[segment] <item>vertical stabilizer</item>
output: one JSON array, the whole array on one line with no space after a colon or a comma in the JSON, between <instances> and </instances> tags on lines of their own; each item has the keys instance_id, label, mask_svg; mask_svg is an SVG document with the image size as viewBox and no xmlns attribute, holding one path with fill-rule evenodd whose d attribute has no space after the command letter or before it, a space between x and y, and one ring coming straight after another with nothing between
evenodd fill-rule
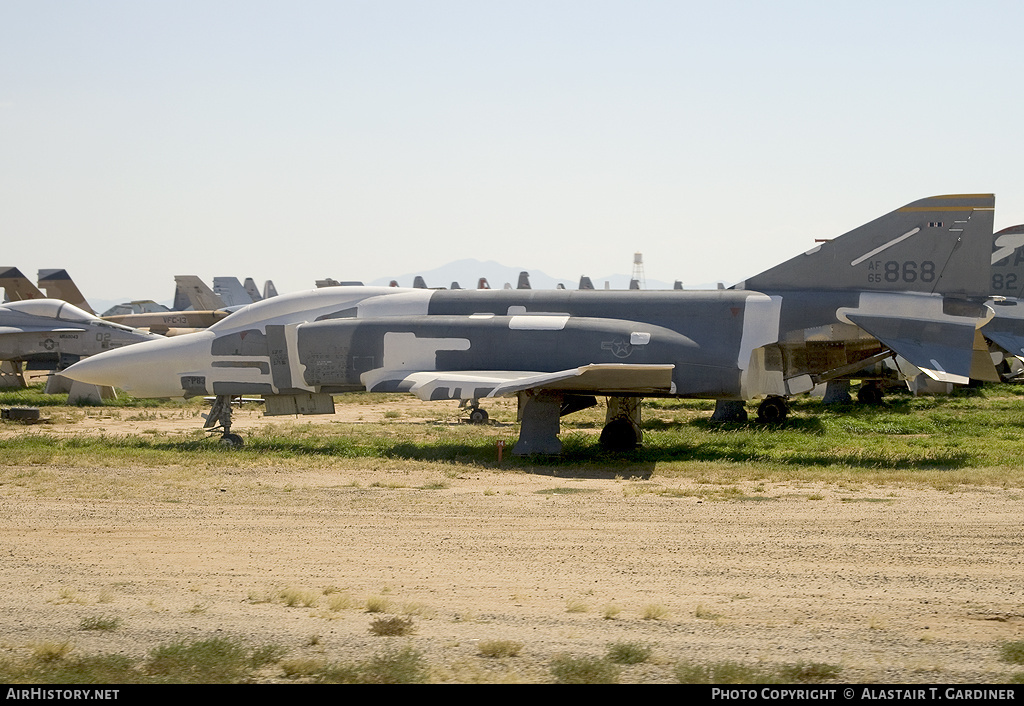
<instances>
[{"instance_id":1,"label":"vertical stabilizer","mask_svg":"<svg viewBox=\"0 0 1024 706\"><path fill-rule=\"evenodd\" d=\"M38 286L46 292L47 298L61 299L91 314L97 314L87 302L84 296L65 269L39 269L38 274Z\"/></svg>"},{"instance_id":2,"label":"vertical stabilizer","mask_svg":"<svg viewBox=\"0 0 1024 706\"><path fill-rule=\"evenodd\" d=\"M175 310L184 310L190 307L197 311L206 311L222 309L225 305L219 296L196 275L180 275L175 277L176 286L175 305ZM179 307L179 302L187 302L184 307Z\"/></svg>"},{"instance_id":3,"label":"vertical stabilizer","mask_svg":"<svg viewBox=\"0 0 1024 706\"><path fill-rule=\"evenodd\" d=\"M214 277L213 284L213 290L221 299L226 307L249 305L255 301L247 290L239 281L236 277Z\"/></svg>"},{"instance_id":4,"label":"vertical stabilizer","mask_svg":"<svg viewBox=\"0 0 1024 706\"><path fill-rule=\"evenodd\" d=\"M10 302L45 298L42 292L16 267L0 267L0 285L5 289L5 296L4 301Z\"/></svg>"},{"instance_id":5,"label":"vertical stabilizer","mask_svg":"<svg viewBox=\"0 0 1024 706\"><path fill-rule=\"evenodd\" d=\"M262 300L262 297L258 288L253 278L247 277L244 281L243 286L250 298L252 302L257 302Z\"/></svg>"},{"instance_id":6,"label":"vertical stabilizer","mask_svg":"<svg viewBox=\"0 0 1024 706\"><path fill-rule=\"evenodd\" d=\"M938 293L965 296L985 296L989 291L993 235L994 198L993 194L964 194L931 197L911 203L812 249L737 285L735 289L766 290L795 289L892 291Z\"/></svg>"}]
</instances>

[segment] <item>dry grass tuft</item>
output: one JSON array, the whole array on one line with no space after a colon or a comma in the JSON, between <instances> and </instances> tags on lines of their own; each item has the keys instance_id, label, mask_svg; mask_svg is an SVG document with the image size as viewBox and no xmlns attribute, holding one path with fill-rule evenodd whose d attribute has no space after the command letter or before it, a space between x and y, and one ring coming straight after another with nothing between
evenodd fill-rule
<instances>
[{"instance_id":1,"label":"dry grass tuft","mask_svg":"<svg viewBox=\"0 0 1024 706\"><path fill-rule=\"evenodd\" d=\"M517 656L523 648L523 644L519 642L508 640L485 640L478 643L478 650L481 656L492 658L504 658Z\"/></svg>"}]
</instances>

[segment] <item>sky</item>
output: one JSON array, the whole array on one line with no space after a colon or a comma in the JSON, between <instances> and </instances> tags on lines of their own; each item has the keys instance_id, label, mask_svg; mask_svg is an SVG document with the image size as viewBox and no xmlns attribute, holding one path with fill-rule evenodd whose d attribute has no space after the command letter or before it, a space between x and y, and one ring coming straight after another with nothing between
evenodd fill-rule
<instances>
[{"instance_id":1,"label":"sky","mask_svg":"<svg viewBox=\"0 0 1024 706\"><path fill-rule=\"evenodd\" d=\"M741 280L912 201L946 193L996 193L996 228L1024 222L1024 175L1021 137L1024 3L1013 1L722 2L565 0L306 0L0 0L0 265L18 267L32 278L39 268L66 268L89 300L170 299L176 273L274 280L280 293L310 288L318 278L368 281L424 271L468 257L568 279L631 272L634 251L643 253L646 278L688 284Z\"/></svg>"}]
</instances>

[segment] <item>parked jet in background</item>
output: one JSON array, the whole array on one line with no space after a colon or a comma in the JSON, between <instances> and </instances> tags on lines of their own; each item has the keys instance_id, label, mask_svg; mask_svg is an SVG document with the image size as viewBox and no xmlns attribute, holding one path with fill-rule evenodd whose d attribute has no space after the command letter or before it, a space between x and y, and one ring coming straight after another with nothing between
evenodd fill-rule
<instances>
[{"instance_id":1,"label":"parked jet in background","mask_svg":"<svg viewBox=\"0 0 1024 706\"><path fill-rule=\"evenodd\" d=\"M203 332L111 352L76 363L64 374L87 383L119 386L139 397L218 396L207 427L219 421L226 443L241 443L230 431L230 396L261 394L267 399L267 414L332 412L332 393L355 390L411 392L426 400L478 401L487 397L518 395L522 424L515 454L560 452L559 417L595 404L597 394L610 397L602 442L614 448L631 448L639 442L639 399L646 396L747 400L764 395L783 396L809 390L815 384L859 369L896 352L939 380L967 382L975 330L993 315L983 302L988 298L994 196L985 194L932 197L911 203L727 290L700 291L592 290L430 290L368 287L328 288L282 296L246 307Z\"/></svg>"},{"instance_id":2,"label":"parked jet in background","mask_svg":"<svg viewBox=\"0 0 1024 706\"><path fill-rule=\"evenodd\" d=\"M176 336L207 328L216 322L227 317L231 312L220 297L196 275L177 275L175 279L176 286L174 302L174 308L170 309L150 300L143 302L131 302L119 307L131 306L132 312L115 313L113 308L104 313L104 319L127 326L146 329L163 336Z\"/></svg>"},{"instance_id":3,"label":"parked jet in background","mask_svg":"<svg viewBox=\"0 0 1024 706\"><path fill-rule=\"evenodd\" d=\"M58 369L83 357L141 342L159 339L159 336L102 320L64 301L43 298L6 303L0 306L0 360L11 363L6 372L15 378L21 378L21 364L27 362L46 362Z\"/></svg>"},{"instance_id":4,"label":"parked jet in background","mask_svg":"<svg viewBox=\"0 0 1024 706\"><path fill-rule=\"evenodd\" d=\"M992 269L990 293L993 298L989 303L996 314L993 319L980 332L990 343L989 349L1002 377L1006 379L1016 378L1024 372L1024 363L1020 360L1024 353L1024 225L1016 225L1001 230L993 235Z\"/></svg>"},{"instance_id":5,"label":"parked jet in background","mask_svg":"<svg viewBox=\"0 0 1024 706\"><path fill-rule=\"evenodd\" d=\"M39 269L38 274L38 288L16 268L11 268L0 268L0 284L5 290L5 301L19 301L48 298L65 301L90 314L96 314L65 269Z\"/></svg>"},{"instance_id":6,"label":"parked jet in background","mask_svg":"<svg viewBox=\"0 0 1024 706\"><path fill-rule=\"evenodd\" d=\"M47 298L58 299L69 303L92 315L96 314L86 300L84 296L65 269L40 269L38 273L38 286L45 291Z\"/></svg>"}]
</instances>

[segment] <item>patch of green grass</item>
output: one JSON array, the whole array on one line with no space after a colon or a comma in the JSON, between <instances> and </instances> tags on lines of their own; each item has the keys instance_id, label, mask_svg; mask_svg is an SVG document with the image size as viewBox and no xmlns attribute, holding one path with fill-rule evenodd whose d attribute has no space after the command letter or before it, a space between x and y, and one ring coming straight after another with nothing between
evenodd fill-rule
<instances>
[{"instance_id":1,"label":"patch of green grass","mask_svg":"<svg viewBox=\"0 0 1024 706\"><path fill-rule=\"evenodd\" d=\"M748 684L817 683L837 678L842 669L837 666L824 663L804 662L789 665L756 667L733 661L722 661L711 663L678 662L674 670L678 683L693 684Z\"/></svg>"},{"instance_id":2,"label":"patch of green grass","mask_svg":"<svg viewBox=\"0 0 1024 706\"><path fill-rule=\"evenodd\" d=\"M598 492L597 490L585 488L559 487L554 488L544 489L534 491L536 494L549 495L566 495L592 493Z\"/></svg>"},{"instance_id":3,"label":"patch of green grass","mask_svg":"<svg viewBox=\"0 0 1024 706\"><path fill-rule=\"evenodd\" d=\"M608 644L608 653L607 658L612 662L619 664L637 664L645 662L650 659L653 649L649 646L639 642L616 642Z\"/></svg>"},{"instance_id":4,"label":"patch of green grass","mask_svg":"<svg viewBox=\"0 0 1024 706\"><path fill-rule=\"evenodd\" d=\"M770 428L755 422L711 423L708 400L649 400L644 445L627 454L607 454L598 445L596 431L604 424L602 405L563 418L563 454L558 457L504 457L500 468L556 475L566 470L575 477L649 477L656 471L661 478L699 477L713 472L715 484L726 486L750 479L827 482L855 480L866 483L918 483L949 490L966 484L1024 488L1024 468L1018 460L1024 429L1017 421L1024 410L1024 395L1017 385L990 385L972 393L928 398L891 394L883 406L825 405L808 398L793 398L788 421ZM395 420L384 423L273 424L254 432L238 429L247 439L244 449L227 449L201 432L197 416L195 434L150 434L128 437L49 434L42 428L30 435L13 435L0 446L0 468L41 464L117 467L129 462L151 466L226 467L254 468L320 459L325 463L340 459L437 464L447 476L454 466L497 467L496 440L507 440L508 428L440 423L453 414L453 408L437 402L437 423ZM766 497L740 492L710 494L710 498L749 501ZM53 415L93 415L104 411L64 408ZM561 486L543 491L549 494L592 492L587 489ZM341 404L364 404L364 395L347 395L338 397ZM195 402L171 412L195 415L204 408ZM385 395L374 403L383 403L397 396ZM117 404L130 406L133 402L123 398Z\"/></svg>"},{"instance_id":5,"label":"patch of green grass","mask_svg":"<svg viewBox=\"0 0 1024 706\"><path fill-rule=\"evenodd\" d=\"M424 654L409 645L401 648L393 648L377 654L364 663L357 666L356 672L359 678L359 683L382 684L398 684L427 683L429 676L429 670Z\"/></svg>"},{"instance_id":6,"label":"patch of green grass","mask_svg":"<svg viewBox=\"0 0 1024 706\"><path fill-rule=\"evenodd\" d=\"M579 657L564 654L556 656L551 662L549 669L557 684L611 684L618 683L620 676L620 671L617 665L605 658L587 657Z\"/></svg>"},{"instance_id":7,"label":"patch of green grass","mask_svg":"<svg viewBox=\"0 0 1024 706\"><path fill-rule=\"evenodd\" d=\"M1013 664L1024 664L1024 640L1004 642L1000 647L1000 656L1003 661Z\"/></svg>"},{"instance_id":8,"label":"patch of green grass","mask_svg":"<svg viewBox=\"0 0 1024 706\"><path fill-rule=\"evenodd\" d=\"M55 643L37 648L29 659L0 659L0 683L61 684L208 683L234 683L252 680L253 671L278 662L287 650L281 646L269 644L251 648L244 645L241 641L227 638L215 638L207 640L180 641L158 646L142 661L119 654L107 655L70 656L70 643Z\"/></svg>"},{"instance_id":9,"label":"patch of green grass","mask_svg":"<svg viewBox=\"0 0 1024 706\"><path fill-rule=\"evenodd\" d=\"M89 616L81 619L79 629L85 631L93 630L104 631L112 631L117 629L121 624L121 618L110 616Z\"/></svg>"},{"instance_id":10,"label":"patch of green grass","mask_svg":"<svg viewBox=\"0 0 1024 706\"><path fill-rule=\"evenodd\" d=\"M251 666L250 651L240 640L219 637L204 640L190 641L183 640L160 646L151 651L144 667L148 674L161 677L168 681L194 683L236 683L247 677Z\"/></svg>"}]
</instances>

